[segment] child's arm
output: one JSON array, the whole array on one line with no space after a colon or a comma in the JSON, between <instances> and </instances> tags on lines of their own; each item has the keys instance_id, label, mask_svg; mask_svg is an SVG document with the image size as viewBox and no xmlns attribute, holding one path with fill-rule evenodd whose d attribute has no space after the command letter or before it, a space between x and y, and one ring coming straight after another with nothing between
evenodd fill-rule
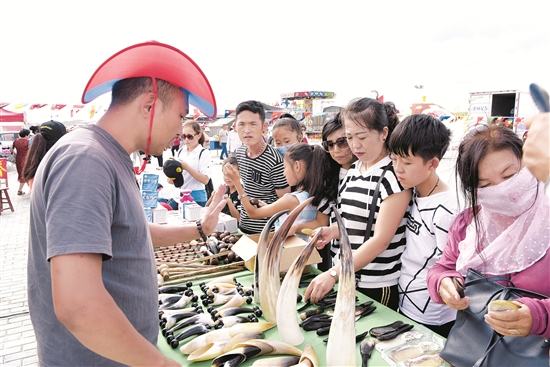
<instances>
[{"instance_id":1,"label":"child's arm","mask_svg":"<svg viewBox=\"0 0 550 367\"><path fill-rule=\"evenodd\" d=\"M291 187L289 186L285 187L287 188L281 189L276 189L275 191L278 197L281 198L286 194L291 192Z\"/></svg>"},{"instance_id":2,"label":"child's arm","mask_svg":"<svg viewBox=\"0 0 550 367\"><path fill-rule=\"evenodd\" d=\"M317 214L315 219L307 223L293 224L289 232L288 237L297 233L302 233L302 229L315 229L321 227L328 226L329 220L329 216L317 210Z\"/></svg>"},{"instance_id":3,"label":"child's arm","mask_svg":"<svg viewBox=\"0 0 550 367\"><path fill-rule=\"evenodd\" d=\"M387 249L399 226L404 216L412 196L411 190L406 190L401 192L390 195L381 203L379 213L376 222L376 226L374 235L361 245L357 251L353 254L355 271L362 269Z\"/></svg>"},{"instance_id":4,"label":"child's arm","mask_svg":"<svg viewBox=\"0 0 550 367\"><path fill-rule=\"evenodd\" d=\"M292 210L299 205L299 201L296 197L289 195L285 196L270 204L258 208L250 203L250 197L246 195L240 179L239 171L230 165L226 165L226 172L228 176L233 182L238 193L241 198L241 204L251 219L258 219L270 217L279 212L285 210Z\"/></svg>"},{"instance_id":5,"label":"child's arm","mask_svg":"<svg viewBox=\"0 0 550 367\"><path fill-rule=\"evenodd\" d=\"M361 245L353 254L354 269L357 271L363 268L387 249L406 211L412 195L410 190L406 190L401 192L390 195L381 203L380 210L377 219L374 235ZM318 275L310 284L306 290L304 297L314 303L316 302L332 289L337 280L327 271ZM339 274L340 270L340 263L331 268ZM334 226L332 228L338 228Z\"/></svg>"},{"instance_id":6,"label":"child's arm","mask_svg":"<svg viewBox=\"0 0 550 367\"><path fill-rule=\"evenodd\" d=\"M243 207L246 211L250 219L258 219L270 217L277 213L281 211L286 210L292 211L295 207L299 205L299 199L292 195L288 195L283 197L272 203L258 208L250 203L250 198L245 193L244 189L239 181L235 181L235 186L239 195L241 198L241 203Z\"/></svg>"},{"instance_id":7,"label":"child's arm","mask_svg":"<svg viewBox=\"0 0 550 367\"><path fill-rule=\"evenodd\" d=\"M227 203L227 205L230 211L230 215L234 218L237 219L238 222L240 222L240 213L233 203L233 202L230 197L229 197L225 199Z\"/></svg>"},{"instance_id":8,"label":"child's arm","mask_svg":"<svg viewBox=\"0 0 550 367\"><path fill-rule=\"evenodd\" d=\"M205 205L206 207L210 206L212 199L215 195L217 191L218 190L214 190L212 193L211 197L208 200Z\"/></svg>"}]
</instances>

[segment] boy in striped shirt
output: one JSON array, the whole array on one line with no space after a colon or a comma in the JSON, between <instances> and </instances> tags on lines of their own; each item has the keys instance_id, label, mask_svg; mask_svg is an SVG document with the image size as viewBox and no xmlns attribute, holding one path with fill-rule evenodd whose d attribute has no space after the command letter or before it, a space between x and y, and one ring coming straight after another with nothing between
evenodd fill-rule
<instances>
[{"instance_id":1,"label":"boy in striped shirt","mask_svg":"<svg viewBox=\"0 0 550 367\"><path fill-rule=\"evenodd\" d=\"M236 153L240 174L240 178L237 171L230 176L233 181L241 179L245 193L240 199L245 196L257 199L269 204L275 201L286 193L291 192L283 172L283 158L275 148L267 144L262 135L263 130L267 129L267 122L265 122L265 111L263 105L257 101L246 101L239 104L236 109L236 130L243 145L237 149ZM250 219L244 209L241 212L241 219L239 225L240 230L247 234L260 233L269 219Z\"/></svg>"}]
</instances>

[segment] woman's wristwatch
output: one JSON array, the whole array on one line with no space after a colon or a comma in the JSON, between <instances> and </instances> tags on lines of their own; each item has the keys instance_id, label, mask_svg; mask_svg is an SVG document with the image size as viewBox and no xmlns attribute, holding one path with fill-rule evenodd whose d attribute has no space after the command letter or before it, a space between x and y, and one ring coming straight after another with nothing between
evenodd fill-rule
<instances>
[{"instance_id":1,"label":"woman's wristwatch","mask_svg":"<svg viewBox=\"0 0 550 367\"><path fill-rule=\"evenodd\" d=\"M337 282L338 284L338 274L334 268L332 268L329 270L329 274L334 278L336 284Z\"/></svg>"},{"instance_id":2,"label":"woman's wristwatch","mask_svg":"<svg viewBox=\"0 0 550 367\"><path fill-rule=\"evenodd\" d=\"M238 199L241 200L243 200L241 199L248 196L248 194L246 192L242 195L238 195Z\"/></svg>"}]
</instances>

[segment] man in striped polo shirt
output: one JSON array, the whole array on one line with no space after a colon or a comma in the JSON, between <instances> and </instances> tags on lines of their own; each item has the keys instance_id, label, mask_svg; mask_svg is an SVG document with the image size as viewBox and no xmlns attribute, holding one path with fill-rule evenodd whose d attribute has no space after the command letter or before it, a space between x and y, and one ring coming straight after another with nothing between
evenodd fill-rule
<instances>
[{"instance_id":1,"label":"man in striped polo shirt","mask_svg":"<svg viewBox=\"0 0 550 367\"><path fill-rule=\"evenodd\" d=\"M263 138L262 131L268 127L265 121L265 111L263 106L260 102L251 100L240 103L236 109L236 130L243 145L237 149L236 156L245 193L240 199L246 197L258 199L268 204L272 203L285 194L291 191L284 174L283 158L274 147L270 146ZM260 219L252 219L248 217L246 211L242 208L239 229L246 234L260 233L267 222L268 218Z\"/></svg>"}]
</instances>

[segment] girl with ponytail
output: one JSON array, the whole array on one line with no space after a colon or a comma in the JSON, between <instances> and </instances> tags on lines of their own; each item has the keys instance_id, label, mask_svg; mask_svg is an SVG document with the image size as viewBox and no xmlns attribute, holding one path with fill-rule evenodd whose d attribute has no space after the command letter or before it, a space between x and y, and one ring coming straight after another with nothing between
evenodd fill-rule
<instances>
[{"instance_id":1,"label":"girl with ponytail","mask_svg":"<svg viewBox=\"0 0 550 367\"><path fill-rule=\"evenodd\" d=\"M326 154L323 148L317 145L309 145L302 143L297 143L289 148L284 157L284 174L289 185L297 187L294 192L286 194L276 201L268 205L260 202L258 206L251 204L252 199L245 195L242 185L238 179L233 180L241 198L241 202L249 217L255 219L270 217L279 212L285 210L291 211L302 202L314 195L313 200L300 214L295 222L294 227L302 223L308 223L309 228L316 228L328 225L328 215L317 211L317 207L323 199L334 200L327 195L325 180L330 169L330 165ZM301 233L301 230L297 230L295 235L307 241L307 236ZM285 220L286 214L276 222L276 229ZM234 170L231 166L227 171Z\"/></svg>"}]
</instances>

